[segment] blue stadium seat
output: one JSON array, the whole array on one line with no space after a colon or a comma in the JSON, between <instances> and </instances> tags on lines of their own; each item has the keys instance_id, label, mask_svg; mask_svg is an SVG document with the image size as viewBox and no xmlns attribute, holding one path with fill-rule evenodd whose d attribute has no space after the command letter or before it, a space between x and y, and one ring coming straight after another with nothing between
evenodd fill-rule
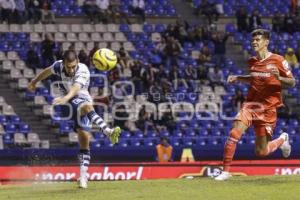
<instances>
[{"instance_id":1,"label":"blue stadium seat","mask_svg":"<svg viewBox=\"0 0 300 200\"><path fill-rule=\"evenodd\" d=\"M225 123L224 122L220 122L218 123L217 124L217 128L221 129L225 127Z\"/></svg>"},{"instance_id":2,"label":"blue stadium seat","mask_svg":"<svg viewBox=\"0 0 300 200\"><path fill-rule=\"evenodd\" d=\"M158 7L153 8L153 14L157 16L161 16L165 14L164 9L162 6L158 6Z\"/></svg>"},{"instance_id":3,"label":"blue stadium seat","mask_svg":"<svg viewBox=\"0 0 300 200\"><path fill-rule=\"evenodd\" d=\"M236 29L234 24L233 23L229 23L225 25L225 31L232 34L236 32Z\"/></svg>"},{"instance_id":4,"label":"blue stadium seat","mask_svg":"<svg viewBox=\"0 0 300 200\"><path fill-rule=\"evenodd\" d=\"M9 42L0 42L0 51L2 51L6 52L11 50L11 48L8 43Z\"/></svg>"},{"instance_id":5,"label":"blue stadium seat","mask_svg":"<svg viewBox=\"0 0 300 200\"><path fill-rule=\"evenodd\" d=\"M140 57L139 53L136 51L130 51L129 54L133 59L139 59Z\"/></svg>"},{"instance_id":6,"label":"blue stadium seat","mask_svg":"<svg viewBox=\"0 0 300 200\"><path fill-rule=\"evenodd\" d=\"M16 41L11 44L11 45L14 51L21 51L22 49L22 47L21 42L17 41Z\"/></svg>"},{"instance_id":7,"label":"blue stadium seat","mask_svg":"<svg viewBox=\"0 0 300 200\"><path fill-rule=\"evenodd\" d=\"M98 140L106 138L106 136L101 132L94 132L93 134L93 138L96 140Z\"/></svg>"},{"instance_id":8,"label":"blue stadium seat","mask_svg":"<svg viewBox=\"0 0 300 200\"><path fill-rule=\"evenodd\" d=\"M50 96L48 95L50 94L48 89L44 87L40 87L42 88L37 88L36 91L36 95L46 96Z\"/></svg>"},{"instance_id":9,"label":"blue stadium seat","mask_svg":"<svg viewBox=\"0 0 300 200\"><path fill-rule=\"evenodd\" d=\"M207 140L209 145L224 145L224 143L222 139L220 138L212 137L208 137Z\"/></svg>"},{"instance_id":10,"label":"blue stadium seat","mask_svg":"<svg viewBox=\"0 0 300 200\"><path fill-rule=\"evenodd\" d=\"M150 7L145 7L145 14L148 15L153 15L153 9Z\"/></svg>"},{"instance_id":11,"label":"blue stadium seat","mask_svg":"<svg viewBox=\"0 0 300 200\"><path fill-rule=\"evenodd\" d=\"M130 141L131 146L138 147L142 145L141 139L139 138L131 138Z\"/></svg>"},{"instance_id":12,"label":"blue stadium seat","mask_svg":"<svg viewBox=\"0 0 300 200\"><path fill-rule=\"evenodd\" d=\"M143 31L146 33L152 33L153 32L153 28L152 24L144 24L143 27Z\"/></svg>"},{"instance_id":13,"label":"blue stadium seat","mask_svg":"<svg viewBox=\"0 0 300 200\"><path fill-rule=\"evenodd\" d=\"M8 41L15 41L16 39L14 33L10 32L6 32L8 33L5 33L5 40Z\"/></svg>"},{"instance_id":14,"label":"blue stadium seat","mask_svg":"<svg viewBox=\"0 0 300 200\"><path fill-rule=\"evenodd\" d=\"M119 29L120 31L125 33L130 32L131 32L130 28L128 24L120 24Z\"/></svg>"},{"instance_id":15,"label":"blue stadium seat","mask_svg":"<svg viewBox=\"0 0 300 200\"><path fill-rule=\"evenodd\" d=\"M5 125L9 122L8 121L5 115L0 115L0 124Z\"/></svg>"},{"instance_id":16,"label":"blue stadium seat","mask_svg":"<svg viewBox=\"0 0 300 200\"><path fill-rule=\"evenodd\" d=\"M173 137L169 139L170 141L170 143L171 145L177 147L175 146L180 146L182 143L182 139L177 137Z\"/></svg>"},{"instance_id":17,"label":"blue stadium seat","mask_svg":"<svg viewBox=\"0 0 300 200\"><path fill-rule=\"evenodd\" d=\"M183 135L182 131L178 130L174 130L173 135L173 136L181 138L179 137L183 137Z\"/></svg>"},{"instance_id":18,"label":"blue stadium seat","mask_svg":"<svg viewBox=\"0 0 300 200\"><path fill-rule=\"evenodd\" d=\"M69 124L71 123L62 122L61 121L59 130L61 134L66 134L73 131L73 127Z\"/></svg>"},{"instance_id":19,"label":"blue stadium seat","mask_svg":"<svg viewBox=\"0 0 300 200\"><path fill-rule=\"evenodd\" d=\"M145 41L143 42L148 41L150 40L150 39L149 35L145 33L140 33L138 37L140 41Z\"/></svg>"},{"instance_id":20,"label":"blue stadium seat","mask_svg":"<svg viewBox=\"0 0 300 200\"><path fill-rule=\"evenodd\" d=\"M166 15L171 16L176 16L177 14L176 13L176 9L173 7L168 7L166 13Z\"/></svg>"},{"instance_id":21,"label":"blue stadium seat","mask_svg":"<svg viewBox=\"0 0 300 200\"><path fill-rule=\"evenodd\" d=\"M294 127L298 127L299 125L299 121L296 119L289 119L288 124L289 126Z\"/></svg>"},{"instance_id":22,"label":"blue stadium seat","mask_svg":"<svg viewBox=\"0 0 300 200\"><path fill-rule=\"evenodd\" d=\"M5 125L5 132L9 134L12 134L16 132L17 130L16 125L12 124L13 123L9 123Z\"/></svg>"},{"instance_id":23,"label":"blue stadium seat","mask_svg":"<svg viewBox=\"0 0 300 200\"><path fill-rule=\"evenodd\" d=\"M138 130L134 133L134 137L139 138L144 138L144 133L140 130Z\"/></svg>"},{"instance_id":24,"label":"blue stadium seat","mask_svg":"<svg viewBox=\"0 0 300 200\"><path fill-rule=\"evenodd\" d=\"M169 137L170 135L170 134L167 130L163 130L159 133L160 137Z\"/></svg>"},{"instance_id":25,"label":"blue stadium seat","mask_svg":"<svg viewBox=\"0 0 300 200\"><path fill-rule=\"evenodd\" d=\"M28 39L28 34L24 33L25 32L21 32L16 34L16 38L20 41L28 41L29 37Z\"/></svg>"},{"instance_id":26,"label":"blue stadium seat","mask_svg":"<svg viewBox=\"0 0 300 200\"><path fill-rule=\"evenodd\" d=\"M26 134L30 132L31 129L30 128L28 124L24 123L20 123L19 126L19 132Z\"/></svg>"},{"instance_id":27,"label":"blue stadium seat","mask_svg":"<svg viewBox=\"0 0 300 200\"><path fill-rule=\"evenodd\" d=\"M130 138L131 137L131 133L127 131L122 130L121 137L124 138Z\"/></svg>"},{"instance_id":28,"label":"blue stadium seat","mask_svg":"<svg viewBox=\"0 0 300 200\"><path fill-rule=\"evenodd\" d=\"M165 25L163 24L156 24L155 27L155 32L161 33L165 31L166 29Z\"/></svg>"},{"instance_id":29,"label":"blue stadium seat","mask_svg":"<svg viewBox=\"0 0 300 200\"><path fill-rule=\"evenodd\" d=\"M195 130L190 128L190 129L187 130L184 136L191 137L195 137L197 135Z\"/></svg>"},{"instance_id":30,"label":"blue stadium seat","mask_svg":"<svg viewBox=\"0 0 300 200\"><path fill-rule=\"evenodd\" d=\"M128 41L134 42L138 40L136 34L132 33L133 32L128 32L126 35Z\"/></svg>"},{"instance_id":31,"label":"blue stadium seat","mask_svg":"<svg viewBox=\"0 0 300 200\"><path fill-rule=\"evenodd\" d=\"M204 136L205 136L209 135L209 131L205 129L200 129L199 134L199 135Z\"/></svg>"},{"instance_id":32,"label":"blue stadium seat","mask_svg":"<svg viewBox=\"0 0 300 200\"><path fill-rule=\"evenodd\" d=\"M219 136L223 135L222 131L218 128L212 128L211 130L211 134L214 136Z\"/></svg>"},{"instance_id":33,"label":"blue stadium seat","mask_svg":"<svg viewBox=\"0 0 300 200\"><path fill-rule=\"evenodd\" d=\"M196 145L199 146L203 146L207 145L207 140L205 138L201 137L197 137L195 140Z\"/></svg>"},{"instance_id":34,"label":"blue stadium seat","mask_svg":"<svg viewBox=\"0 0 300 200\"><path fill-rule=\"evenodd\" d=\"M204 124L204 128L207 129L211 129L212 128L212 124L209 122L208 122Z\"/></svg>"},{"instance_id":35,"label":"blue stadium seat","mask_svg":"<svg viewBox=\"0 0 300 200\"><path fill-rule=\"evenodd\" d=\"M72 12L69 7L65 6L63 7L58 10L61 16L67 16L72 14Z\"/></svg>"},{"instance_id":36,"label":"blue stadium seat","mask_svg":"<svg viewBox=\"0 0 300 200\"><path fill-rule=\"evenodd\" d=\"M278 119L277 121L277 125L282 126L286 126L287 124L285 120L283 119Z\"/></svg>"},{"instance_id":37,"label":"blue stadium seat","mask_svg":"<svg viewBox=\"0 0 300 200\"><path fill-rule=\"evenodd\" d=\"M158 137L158 134L154 131L148 131L146 136L149 138L153 138Z\"/></svg>"},{"instance_id":38,"label":"blue stadium seat","mask_svg":"<svg viewBox=\"0 0 300 200\"><path fill-rule=\"evenodd\" d=\"M97 141L92 141L91 144L91 148L94 148L92 149L96 148L100 148L106 145L104 145L104 140L99 140Z\"/></svg>"},{"instance_id":39,"label":"blue stadium seat","mask_svg":"<svg viewBox=\"0 0 300 200\"><path fill-rule=\"evenodd\" d=\"M182 140L184 146L189 147L194 145L194 141L192 137L184 137Z\"/></svg>"},{"instance_id":40,"label":"blue stadium seat","mask_svg":"<svg viewBox=\"0 0 300 200\"><path fill-rule=\"evenodd\" d=\"M4 134L3 136L3 140L4 144L8 145L13 144L13 135L11 134Z\"/></svg>"},{"instance_id":41,"label":"blue stadium seat","mask_svg":"<svg viewBox=\"0 0 300 200\"><path fill-rule=\"evenodd\" d=\"M153 138L145 138L144 141L144 146L146 146L151 147L156 145L154 142Z\"/></svg>"},{"instance_id":42,"label":"blue stadium seat","mask_svg":"<svg viewBox=\"0 0 300 200\"><path fill-rule=\"evenodd\" d=\"M129 145L128 146L128 141L123 138L120 138L118 145L118 146L123 147L128 147Z\"/></svg>"},{"instance_id":43,"label":"blue stadium seat","mask_svg":"<svg viewBox=\"0 0 300 200\"><path fill-rule=\"evenodd\" d=\"M110 139L106 139L102 140L105 147L111 147L111 148L116 146L117 145L113 145L109 140ZM127 140L126 140L127 142L129 141ZM129 145L129 144L128 143L128 145Z\"/></svg>"},{"instance_id":44,"label":"blue stadium seat","mask_svg":"<svg viewBox=\"0 0 300 200\"><path fill-rule=\"evenodd\" d=\"M287 130L288 134L292 135L296 135L297 134L297 130L293 127L288 127Z\"/></svg>"},{"instance_id":45,"label":"blue stadium seat","mask_svg":"<svg viewBox=\"0 0 300 200\"><path fill-rule=\"evenodd\" d=\"M84 13L82 9L80 9L82 8L77 6L74 8L72 9L76 9L74 11L74 15L75 15L79 16L77 15L81 16L85 14Z\"/></svg>"},{"instance_id":46,"label":"blue stadium seat","mask_svg":"<svg viewBox=\"0 0 300 200\"><path fill-rule=\"evenodd\" d=\"M16 125L21 123L21 118L19 116L15 115L11 115L10 117L9 115L10 121L10 123L12 123Z\"/></svg>"}]
</instances>

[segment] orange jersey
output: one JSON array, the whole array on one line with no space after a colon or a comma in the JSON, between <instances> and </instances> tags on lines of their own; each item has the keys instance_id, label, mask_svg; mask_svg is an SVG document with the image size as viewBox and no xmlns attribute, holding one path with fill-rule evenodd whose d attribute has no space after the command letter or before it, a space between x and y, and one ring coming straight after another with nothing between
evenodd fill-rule
<instances>
[{"instance_id":1,"label":"orange jersey","mask_svg":"<svg viewBox=\"0 0 300 200\"><path fill-rule=\"evenodd\" d=\"M173 147L170 145L166 147L161 144L158 144L156 147L158 159L159 162L169 162L171 160L172 156Z\"/></svg>"},{"instance_id":2,"label":"orange jersey","mask_svg":"<svg viewBox=\"0 0 300 200\"><path fill-rule=\"evenodd\" d=\"M274 75L272 75L270 70L273 68L277 68L279 71L279 75L283 77L293 77L288 64L286 60L281 56L276 54L272 54L264 60L259 60L255 57L250 58L248 62L249 65L251 78L250 87L246 100L246 102L252 102L262 104L264 107L264 109L270 109L282 106L283 105L282 101L282 97L281 90L282 90L281 83Z\"/></svg>"}]
</instances>

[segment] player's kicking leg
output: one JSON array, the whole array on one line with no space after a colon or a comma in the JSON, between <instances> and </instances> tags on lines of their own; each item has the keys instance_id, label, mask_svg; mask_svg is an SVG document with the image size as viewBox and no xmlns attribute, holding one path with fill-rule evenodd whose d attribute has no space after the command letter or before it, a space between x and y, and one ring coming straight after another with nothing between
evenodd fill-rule
<instances>
[{"instance_id":1,"label":"player's kicking leg","mask_svg":"<svg viewBox=\"0 0 300 200\"><path fill-rule=\"evenodd\" d=\"M79 152L78 156L80 167L80 176L78 179L78 187L81 188L87 188L88 186L88 179L87 175L88 169L90 162L90 153L89 146L90 136L88 132L78 128L77 130L80 148L80 152Z\"/></svg>"},{"instance_id":2,"label":"player's kicking leg","mask_svg":"<svg viewBox=\"0 0 300 200\"><path fill-rule=\"evenodd\" d=\"M255 128L256 136L257 134L256 141L256 155L262 157L266 156L272 153L278 149L279 147L282 151L282 154L285 158L289 157L289 156L291 152L291 146L289 142L289 135L285 132L284 132L277 138L271 141L270 142L272 133L271 131L271 134L263 130L266 130L266 127L262 127L260 128Z\"/></svg>"},{"instance_id":3,"label":"player's kicking leg","mask_svg":"<svg viewBox=\"0 0 300 200\"><path fill-rule=\"evenodd\" d=\"M229 172L230 166L235 153L236 148L237 144L241 137L243 133L248 127L244 125L241 121L235 121L231 130L229 134L229 136L225 144L224 150L223 161L223 170L221 174L216 177L215 176L215 180L220 181L224 181L230 178L231 176L231 174Z\"/></svg>"},{"instance_id":4,"label":"player's kicking leg","mask_svg":"<svg viewBox=\"0 0 300 200\"><path fill-rule=\"evenodd\" d=\"M82 105L81 109L82 115L87 115L88 118L92 123L97 125L100 129L109 139L112 144L114 144L118 143L121 132L121 131L120 127L110 128L109 128L107 124L94 110L93 106L90 104L84 104L86 105Z\"/></svg>"}]
</instances>

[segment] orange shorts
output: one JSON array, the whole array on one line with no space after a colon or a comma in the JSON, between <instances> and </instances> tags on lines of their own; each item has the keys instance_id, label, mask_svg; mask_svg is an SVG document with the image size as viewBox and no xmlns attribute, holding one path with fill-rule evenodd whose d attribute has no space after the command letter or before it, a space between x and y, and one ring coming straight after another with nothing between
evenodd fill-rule
<instances>
[{"instance_id":1,"label":"orange shorts","mask_svg":"<svg viewBox=\"0 0 300 200\"><path fill-rule=\"evenodd\" d=\"M258 110L252 109L245 107L243 107L236 116L235 121L240 121L248 127L252 126L253 125L256 136L265 136L267 135L272 136L273 134L273 130L275 129L277 118L277 113L276 108L272 109L264 110Z\"/></svg>"}]
</instances>

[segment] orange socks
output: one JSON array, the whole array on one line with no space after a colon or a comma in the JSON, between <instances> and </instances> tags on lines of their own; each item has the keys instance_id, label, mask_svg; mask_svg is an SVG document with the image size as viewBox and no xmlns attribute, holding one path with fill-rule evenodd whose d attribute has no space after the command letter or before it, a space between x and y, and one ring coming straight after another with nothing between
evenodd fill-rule
<instances>
[{"instance_id":1,"label":"orange socks","mask_svg":"<svg viewBox=\"0 0 300 200\"><path fill-rule=\"evenodd\" d=\"M230 132L229 137L226 142L225 145L224 149L223 162L223 171L229 171L230 165L232 161L233 157L235 153L237 143L241 137L242 133L237 129L233 128Z\"/></svg>"}]
</instances>

